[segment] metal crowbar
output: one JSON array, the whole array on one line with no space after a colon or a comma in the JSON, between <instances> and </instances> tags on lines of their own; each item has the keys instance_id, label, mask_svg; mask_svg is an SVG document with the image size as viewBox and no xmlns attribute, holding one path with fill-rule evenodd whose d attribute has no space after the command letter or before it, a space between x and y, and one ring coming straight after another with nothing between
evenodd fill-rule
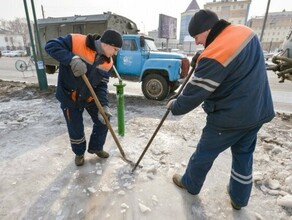
<instances>
[{"instance_id":1,"label":"metal crowbar","mask_svg":"<svg viewBox=\"0 0 292 220\"><path fill-rule=\"evenodd\" d=\"M164 122L168 115L170 111L168 108L161 120L159 124L153 134L145 148L135 165L133 169L132 170L133 173L137 167L142 159L144 155L148 149L156 135ZM185 79L176 95L170 98L172 99L178 97L184 88L186 84L189 80L195 69L195 65L190 71L188 75Z\"/></svg>"},{"instance_id":2,"label":"metal crowbar","mask_svg":"<svg viewBox=\"0 0 292 220\"><path fill-rule=\"evenodd\" d=\"M111 134L122 156L122 159L126 162L133 166L135 165L133 162L126 158L125 154L117 137L110 123L108 117L107 119L106 113L105 113L101 104L92 87L86 75L84 74L83 73L82 77L92 96L98 109L105 121L106 125L110 131Z\"/></svg>"}]
</instances>

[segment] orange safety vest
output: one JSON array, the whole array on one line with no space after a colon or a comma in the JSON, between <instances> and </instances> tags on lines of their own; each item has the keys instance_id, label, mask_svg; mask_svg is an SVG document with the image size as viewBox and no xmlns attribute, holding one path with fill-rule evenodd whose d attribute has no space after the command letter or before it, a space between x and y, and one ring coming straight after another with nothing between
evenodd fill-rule
<instances>
[{"instance_id":1,"label":"orange safety vest","mask_svg":"<svg viewBox=\"0 0 292 220\"><path fill-rule=\"evenodd\" d=\"M71 34L72 38L72 52L86 62L92 65L94 63L96 55L96 51L94 51L86 46L86 36L81 34ZM109 71L112 68L113 64L113 59L111 58L109 64L108 62L104 62L104 63L98 65L97 68L101 69L105 71Z\"/></svg>"}]
</instances>

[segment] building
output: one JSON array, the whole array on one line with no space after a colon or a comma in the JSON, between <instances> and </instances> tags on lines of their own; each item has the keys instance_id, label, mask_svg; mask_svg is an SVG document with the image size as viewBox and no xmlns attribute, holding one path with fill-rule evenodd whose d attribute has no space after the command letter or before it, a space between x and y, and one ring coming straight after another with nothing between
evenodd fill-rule
<instances>
[{"instance_id":1,"label":"building","mask_svg":"<svg viewBox=\"0 0 292 220\"><path fill-rule=\"evenodd\" d=\"M217 14L220 19L223 19L230 22L234 24L241 24L246 25L247 23L249 10L251 2L251 0L220 0L218 1L214 0L211 2L209 2L204 5L204 9L208 9L213 11Z\"/></svg>"},{"instance_id":2,"label":"building","mask_svg":"<svg viewBox=\"0 0 292 220\"><path fill-rule=\"evenodd\" d=\"M13 33L10 31L5 30L1 28L0 29L0 51L5 50L21 50L25 49L24 45L23 36L20 34Z\"/></svg>"},{"instance_id":3,"label":"building","mask_svg":"<svg viewBox=\"0 0 292 220\"><path fill-rule=\"evenodd\" d=\"M188 31L188 26L190 21L192 17L196 12L200 10L198 3L197 4L196 0L192 0L185 12L181 13L180 33L179 42L181 44L183 43L186 37L190 37Z\"/></svg>"},{"instance_id":4,"label":"building","mask_svg":"<svg viewBox=\"0 0 292 220\"><path fill-rule=\"evenodd\" d=\"M270 52L274 52L281 47L282 44L289 31L290 28L292 28L292 11L285 11L285 10L281 12L274 12L268 13L268 15L266 21L265 28L263 32L263 36L261 37L263 26L264 20L264 16L257 16L253 18L251 18L248 22L248 26L252 28L261 40L261 42L263 49Z\"/></svg>"},{"instance_id":5,"label":"building","mask_svg":"<svg viewBox=\"0 0 292 220\"><path fill-rule=\"evenodd\" d=\"M152 39L153 37L156 46L158 50L164 51L169 50L171 51L173 49L179 49L178 42L178 40L176 39L168 39L168 40L165 38L158 38L158 30L151 30L153 31L149 31L148 34Z\"/></svg>"},{"instance_id":6,"label":"building","mask_svg":"<svg viewBox=\"0 0 292 220\"><path fill-rule=\"evenodd\" d=\"M168 46L172 49L176 49L180 51L184 51L187 54L193 54L193 51L199 50L197 49L202 47L200 46L195 45L194 40L190 35L189 37L188 29L188 25L192 17L196 12L200 10L199 6L196 0L192 0L186 10L182 13L181 14L180 29L179 36L179 40L175 39L169 39ZM148 34L149 36L155 39L155 43L157 47L158 48L163 50L165 48L166 44L166 39L158 38L158 31L156 30L152 30L154 31L149 31Z\"/></svg>"}]
</instances>

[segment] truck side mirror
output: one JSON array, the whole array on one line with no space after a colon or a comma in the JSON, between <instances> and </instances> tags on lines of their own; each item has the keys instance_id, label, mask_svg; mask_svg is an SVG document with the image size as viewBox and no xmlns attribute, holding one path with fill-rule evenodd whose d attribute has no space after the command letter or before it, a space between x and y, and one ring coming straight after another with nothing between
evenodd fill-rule
<instances>
[{"instance_id":1,"label":"truck side mirror","mask_svg":"<svg viewBox=\"0 0 292 220\"><path fill-rule=\"evenodd\" d=\"M145 40L144 36L141 36L140 39L140 46L143 47L145 46Z\"/></svg>"}]
</instances>

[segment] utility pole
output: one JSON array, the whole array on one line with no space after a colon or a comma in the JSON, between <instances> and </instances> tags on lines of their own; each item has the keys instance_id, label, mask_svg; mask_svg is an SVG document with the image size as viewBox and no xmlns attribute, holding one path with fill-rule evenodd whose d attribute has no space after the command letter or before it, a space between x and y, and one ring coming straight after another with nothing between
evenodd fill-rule
<instances>
[{"instance_id":1,"label":"utility pole","mask_svg":"<svg viewBox=\"0 0 292 220\"><path fill-rule=\"evenodd\" d=\"M42 90L46 90L48 87L48 85L46 75L44 68L44 65L42 55L42 51L40 39L38 29L36 18L35 10L34 8L34 4L33 0L31 0L31 4L33 12L34 22L35 26L35 30L37 37L38 47L39 45L40 60L38 60L37 54L34 42L33 31L31 25L27 4L26 0L23 0L24 4L25 11L26 15L30 38L33 55L35 63L35 68L36 66L38 80L40 89Z\"/></svg>"},{"instance_id":2,"label":"utility pole","mask_svg":"<svg viewBox=\"0 0 292 220\"><path fill-rule=\"evenodd\" d=\"M43 20L45 18L44 13L43 5L41 5L42 16Z\"/></svg>"},{"instance_id":3,"label":"utility pole","mask_svg":"<svg viewBox=\"0 0 292 220\"><path fill-rule=\"evenodd\" d=\"M268 15L270 3L271 0L268 0L266 11L263 23L263 25L260 37L260 41L262 44L262 41L264 33L265 28Z\"/></svg>"}]
</instances>

